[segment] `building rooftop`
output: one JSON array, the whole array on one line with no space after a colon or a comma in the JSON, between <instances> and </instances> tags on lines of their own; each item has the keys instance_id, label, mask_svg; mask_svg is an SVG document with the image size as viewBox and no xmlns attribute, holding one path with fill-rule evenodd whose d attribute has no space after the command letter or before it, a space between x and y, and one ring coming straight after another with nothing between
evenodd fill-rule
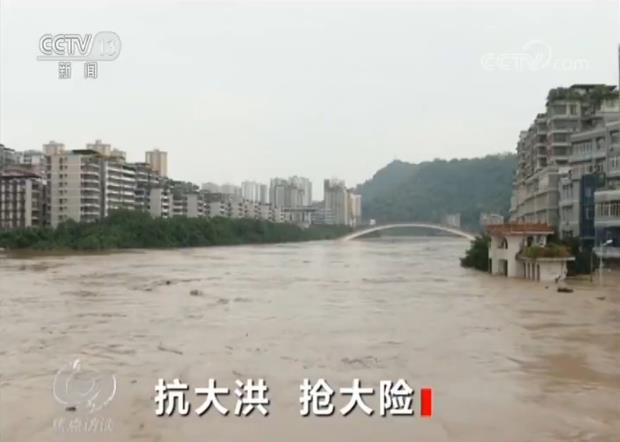
<instances>
[{"instance_id":1,"label":"building rooftop","mask_svg":"<svg viewBox=\"0 0 620 442\"><path fill-rule=\"evenodd\" d=\"M554 233L554 229L550 225L539 223L507 223L503 224L490 224L485 227L487 231L492 235L525 235L546 234L550 234Z\"/></svg>"},{"instance_id":2,"label":"building rooftop","mask_svg":"<svg viewBox=\"0 0 620 442\"><path fill-rule=\"evenodd\" d=\"M27 168L18 166L9 166L0 172L0 178L6 179L17 178L19 177L24 178L41 178L41 175Z\"/></svg>"},{"instance_id":3,"label":"building rooftop","mask_svg":"<svg viewBox=\"0 0 620 442\"><path fill-rule=\"evenodd\" d=\"M92 149L75 149L70 151L71 153L81 155L101 155L100 152L97 151Z\"/></svg>"}]
</instances>

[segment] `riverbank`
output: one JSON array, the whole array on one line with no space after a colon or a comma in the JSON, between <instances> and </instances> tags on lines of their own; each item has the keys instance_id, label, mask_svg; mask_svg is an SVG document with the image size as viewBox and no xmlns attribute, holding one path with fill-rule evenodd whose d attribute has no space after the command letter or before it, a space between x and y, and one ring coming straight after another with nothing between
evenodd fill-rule
<instances>
[{"instance_id":1,"label":"riverbank","mask_svg":"<svg viewBox=\"0 0 620 442\"><path fill-rule=\"evenodd\" d=\"M350 232L350 228L343 226L312 226L305 228L286 223L274 223L262 220L247 219L213 218L193 218L177 217L169 219L153 218L148 213L133 211L118 211L95 223L80 223L70 220L53 229L48 227L15 230L0 233L0 249L13 250L21 250L26 249L44 251L67 250L108 250L138 248L152 249L271 243L294 242L330 239L336 239Z\"/></svg>"}]
</instances>

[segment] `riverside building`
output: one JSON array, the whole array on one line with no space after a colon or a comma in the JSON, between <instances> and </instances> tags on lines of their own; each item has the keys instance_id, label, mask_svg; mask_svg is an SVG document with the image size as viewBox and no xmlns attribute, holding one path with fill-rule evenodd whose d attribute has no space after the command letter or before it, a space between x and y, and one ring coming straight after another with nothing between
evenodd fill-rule
<instances>
[{"instance_id":1,"label":"riverside building","mask_svg":"<svg viewBox=\"0 0 620 442\"><path fill-rule=\"evenodd\" d=\"M17 155L15 150L4 146L4 145L0 144L0 170L1 170L8 166L15 164L17 161Z\"/></svg>"},{"instance_id":2,"label":"riverside building","mask_svg":"<svg viewBox=\"0 0 620 442\"><path fill-rule=\"evenodd\" d=\"M31 170L13 166L9 166L0 171L0 230L34 227L40 227L46 224L46 187L44 178Z\"/></svg>"},{"instance_id":3,"label":"riverside building","mask_svg":"<svg viewBox=\"0 0 620 442\"><path fill-rule=\"evenodd\" d=\"M332 178L324 180L324 211L317 214L322 223L326 223L340 225L355 226L361 224L362 210L362 203L361 196L346 188L344 181Z\"/></svg>"},{"instance_id":4,"label":"riverside building","mask_svg":"<svg viewBox=\"0 0 620 442\"><path fill-rule=\"evenodd\" d=\"M560 207L560 182L569 174L571 155L571 136L580 132L591 130L609 120L614 114L613 109L617 100L617 91L615 86L595 84L585 84L553 89L548 94L545 112L537 115L534 121L527 130L521 132L517 146L517 154L518 164L513 186L513 194L511 200L510 219L515 222L528 223L543 223L551 226L557 230L561 230Z\"/></svg>"},{"instance_id":5,"label":"riverside building","mask_svg":"<svg viewBox=\"0 0 620 442\"><path fill-rule=\"evenodd\" d=\"M94 150L83 149L79 150L65 151L49 156L47 167L47 176L49 187L49 201L51 226L56 227L60 222L70 219L80 222L91 222L100 218L102 214L102 176L101 154Z\"/></svg>"}]
</instances>

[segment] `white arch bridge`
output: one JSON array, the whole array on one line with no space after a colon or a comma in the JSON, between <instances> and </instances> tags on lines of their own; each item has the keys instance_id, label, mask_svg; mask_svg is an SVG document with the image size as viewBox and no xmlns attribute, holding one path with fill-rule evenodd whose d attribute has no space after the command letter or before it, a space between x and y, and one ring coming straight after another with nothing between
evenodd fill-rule
<instances>
[{"instance_id":1,"label":"white arch bridge","mask_svg":"<svg viewBox=\"0 0 620 442\"><path fill-rule=\"evenodd\" d=\"M366 228L352 233L342 238L345 241L352 240L374 232L391 229L407 227L424 228L441 231L453 234L469 240L474 240L475 236L472 234L454 227L446 226L437 224L412 222L410 223L398 223L379 225Z\"/></svg>"}]
</instances>

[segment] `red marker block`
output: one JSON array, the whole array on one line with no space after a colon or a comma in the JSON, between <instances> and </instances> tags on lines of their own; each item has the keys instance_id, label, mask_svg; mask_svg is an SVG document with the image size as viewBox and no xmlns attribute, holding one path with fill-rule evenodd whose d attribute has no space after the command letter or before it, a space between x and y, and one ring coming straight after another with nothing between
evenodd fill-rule
<instances>
[{"instance_id":1,"label":"red marker block","mask_svg":"<svg viewBox=\"0 0 620 442\"><path fill-rule=\"evenodd\" d=\"M421 396L421 406L420 413L421 417L432 417L432 388L423 388L420 390Z\"/></svg>"}]
</instances>

